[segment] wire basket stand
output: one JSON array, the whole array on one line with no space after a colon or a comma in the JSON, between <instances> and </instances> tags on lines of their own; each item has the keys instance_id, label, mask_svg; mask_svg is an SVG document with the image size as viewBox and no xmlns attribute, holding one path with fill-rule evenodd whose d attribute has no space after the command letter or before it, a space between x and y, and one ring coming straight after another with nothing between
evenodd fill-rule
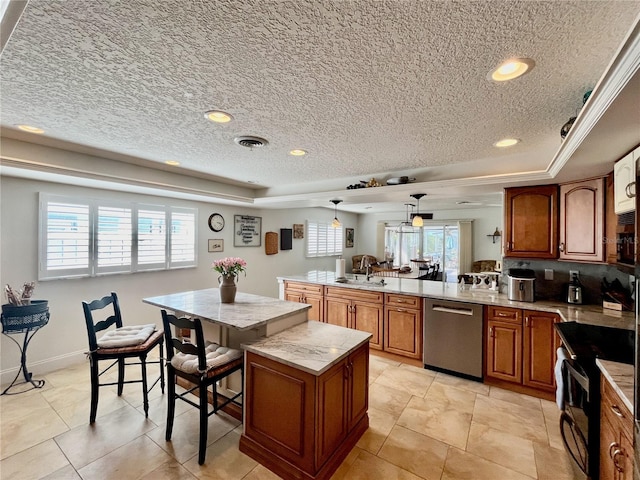
<instances>
[{"instance_id":1,"label":"wire basket stand","mask_svg":"<svg viewBox=\"0 0 640 480\"><path fill-rule=\"evenodd\" d=\"M31 340L37 331L48 323L50 317L47 300L32 300L30 304L17 306L8 304L2 306L2 313L0 316L0 320L2 324L2 333L14 342L19 347L21 358L21 364L19 369L11 384L0 393L0 395L12 395L32 390L36 388L41 388L45 385L45 380L34 380L31 373L27 370L27 348ZM33 386L28 389L13 393L9 393L10 388L29 383ZM22 345L12 336L20 334L24 334ZM24 381L16 383L21 373L24 375Z\"/></svg>"}]
</instances>

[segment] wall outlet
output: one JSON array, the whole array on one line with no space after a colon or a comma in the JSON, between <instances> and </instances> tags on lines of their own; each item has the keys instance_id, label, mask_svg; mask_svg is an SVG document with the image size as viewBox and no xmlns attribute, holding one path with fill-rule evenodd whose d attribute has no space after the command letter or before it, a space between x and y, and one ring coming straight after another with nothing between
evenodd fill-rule
<instances>
[{"instance_id":1,"label":"wall outlet","mask_svg":"<svg viewBox=\"0 0 640 480\"><path fill-rule=\"evenodd\" d=\"M544 269L544 279L547 280L553 280L554 278L554 273L553 269Z\"/></svg>"},{"instance_id":2,"label":"wall outlet","mask_svg":"<svg viewBox=\"0 0 640 480\"><path fill-rule=\"evenodd\" d=\"M573 279L574 275L578 278L579 278L579 271L577 270L569 270L569 275L570 279Z\"/></svg>"}]
</instances>

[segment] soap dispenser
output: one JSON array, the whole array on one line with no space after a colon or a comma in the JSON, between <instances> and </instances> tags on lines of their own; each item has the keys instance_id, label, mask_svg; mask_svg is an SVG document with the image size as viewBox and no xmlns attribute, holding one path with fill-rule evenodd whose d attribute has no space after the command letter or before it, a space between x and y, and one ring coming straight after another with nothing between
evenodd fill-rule
<instances>
[{"instance_id":1,"label":"soap dispenser","mask_svg":"<svg viewBox=\"0 0 640 480\"><path fill-rule=\"evenodd\" d=\"M567 302L571 304L582 304L583 300L582 291L582 287L579 281L578 276L574 273L568 288Z\"/></svg>"}]
</instances>

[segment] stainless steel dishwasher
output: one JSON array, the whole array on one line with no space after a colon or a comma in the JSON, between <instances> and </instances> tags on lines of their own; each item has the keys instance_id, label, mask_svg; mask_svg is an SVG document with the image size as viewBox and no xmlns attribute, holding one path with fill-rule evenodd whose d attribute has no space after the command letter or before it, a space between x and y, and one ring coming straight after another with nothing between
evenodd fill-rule
<instances>
[{"instance_id":1,"label":"stainless steel dishwasher","mask_svg":"<svg viewBox=\"0 0 640 480\"><path fill-rule=\"evenodd\" d=\"M436 370L475 380L482 381L483 369L483 309L481 305L459 302L428 299L425 303L424 320L424 353L423 360L425 368Z\"/></svg>"}]
</instances>

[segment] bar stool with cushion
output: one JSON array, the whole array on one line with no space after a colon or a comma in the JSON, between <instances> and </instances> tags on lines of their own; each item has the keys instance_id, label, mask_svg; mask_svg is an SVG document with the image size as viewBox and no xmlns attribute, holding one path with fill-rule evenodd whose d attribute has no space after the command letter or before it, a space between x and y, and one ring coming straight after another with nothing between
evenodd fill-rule
<instances>
[{"instance_id":1,"label":"bar stool with cushion","mask_svg":"<svg viewBox=\"0 0 640 480\"><path fill-rule=\"evenodd\" d=\"M175 414L175 399L180 399L199 409L200 418L199 427L199 447L198 462L201 466L204 462L206 453L208 417L216 413L221 409L231 403L242 406L237 399L242 395L242 391L219 402L217 388L218 381L236 371L240 370L244 383L244 370L243 351L220 346L214 343L205 343L201 322L199 319L179 318L162 310L162 316L166 342L167 357L168 399L166 434L166 440L170 442ZM172 336L172 324L177 331L188 329L193 332L187 338L195 338L195 344ZM175 384L176 377L180 377L195 385L181 394L176 393ZM208 389L211 385L213 396L213 409L209 412L208 395ZM199 396L199 403L192 402L188 397L192 392Z\"/></svg>"},{"instance_id":2,"label":"bar stool with cushion","mask_svg":"<svg viewBox=\"0 0 640 480\"><path fill-rule=\"evenodd\" d=\"M146 417L148 414L148 392L160 381L161 389L164 394L164 370L161 364L163 356L163 330L157 330L154 324L130 326L124 326L117 295L113 293L100 299L89 302L82 302L87 329L90 352L86 352L90 360L91 380L91 400L90 423L94 423L96 418L99 392L99 386L118 385L117 392L118 396L122 395L124 383L142 383L143 397L143 405ZM141 380L125 380L125 366L141 364ZM146 364L160 364L160 370L159 377L148 388ZM100 377L117 364L118 366L118 382L100 383ZM157 345L159 349L159 360L147 362L147 356ZM102 360L115 360L101 372L98 363ZM139 358L137 362L126 362L126 359ZM104 332L100 338L96 337L98 332ZM93 316L98 316L103 319L96 320ZM111 305L112 308L102 311ZM115 325L114 329L108 328Z\"/></svg>"}]
</instances>

